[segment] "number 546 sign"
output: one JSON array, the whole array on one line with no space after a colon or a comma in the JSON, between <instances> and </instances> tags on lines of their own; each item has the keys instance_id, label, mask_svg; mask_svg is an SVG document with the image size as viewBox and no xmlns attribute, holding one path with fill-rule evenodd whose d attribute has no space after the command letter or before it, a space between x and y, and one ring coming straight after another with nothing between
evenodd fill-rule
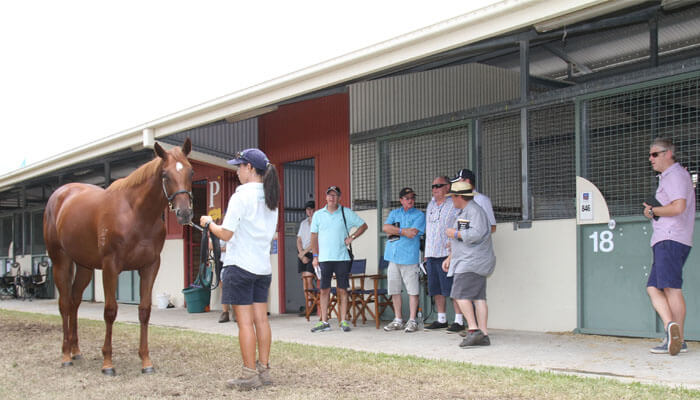
<instances>
[{"instance_id":1,"label":"number 546 sign","mask_svg":"<svg viewBox=\"0 0 700 400\"><path fill-rule=\"evenodd\" d=\"M613 251L614 247L613 236L613 232L609 230L605 230L601 232L595 231L587 238L592 239L593 243L593 252L595 253L600 252L598 251L607 253Z\"/></svg>"}]
</instances>

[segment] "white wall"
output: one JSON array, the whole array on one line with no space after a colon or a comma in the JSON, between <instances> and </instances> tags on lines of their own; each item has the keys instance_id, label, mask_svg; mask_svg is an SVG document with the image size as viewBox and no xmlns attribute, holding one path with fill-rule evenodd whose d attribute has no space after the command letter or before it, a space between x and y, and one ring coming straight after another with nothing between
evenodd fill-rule
<instances>
[{"instance_id":1,"label":"white wall","mask_svg":"<svg viewBox=\"0 0 700 400\"><path fill-rule=\"evenodd\" d=\"M185 274L184 267L184 239L167 239L161 253L161 261L160 268L155 280L152 292L152 304L157 306L157 295L167 292L170 296L170 301L177 307L184 307L184 297L182 293L184 286L184 278Z\"/></svg>"},{"instance_id":2,"label":"white wall","mask_svg":"<svg viewBox=\"0 0 700 400\"><path fill-rule=\"evenodd\" d=\"M487 281L487 299L489 307L489 328L537 331L569 331L575 329L577 322L576 229L575 219L568 220L534 221L531 229L513 230L512 223L498 224L497 231L494 235L494 243L497 259L495 271Z\"/></svg>"},{"instance_id":3,"label":"white wall","mask_svg":"<svg viewBox=\"0 0 700 400\"><path fill-rule=\"evenodd\" d=\"M493 238L497 261L495 271L487 282L487 298L489 306L489 328L535 331L570 331L576 328L577 321L576 230L576 223L574 219L566 220L534 221L532 228L515 230L512 223L499 223ZM369 230L353 243L356 258L367 258L367 272L371 274L377 271L377 228L376 210L357 212L368 224Z\"/></svg>"}]
</instances>

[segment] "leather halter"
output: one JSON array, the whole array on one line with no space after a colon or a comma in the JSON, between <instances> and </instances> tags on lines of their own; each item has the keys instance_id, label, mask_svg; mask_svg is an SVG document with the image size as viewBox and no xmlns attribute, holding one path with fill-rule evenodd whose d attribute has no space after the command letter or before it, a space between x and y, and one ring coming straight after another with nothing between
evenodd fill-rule
<instances>
[{"instance_id":1,"label":"leather halter","mask_svg":"<svg viewBox=\"0 0 700 400\"><path fill-rule=\"evenodd\" d=\"M162 178L162 185L164 194L168 202L169 208L172 211L174 211L174 207L172 203L172 202L177 195L182 194L186 194L189 196L190 204L190 208L193 208L193 195L191 191L183 190L185 189L174 192L172 195L168 195L167 190L165 184L165 178Z\"/></svg>"}]
</instances>

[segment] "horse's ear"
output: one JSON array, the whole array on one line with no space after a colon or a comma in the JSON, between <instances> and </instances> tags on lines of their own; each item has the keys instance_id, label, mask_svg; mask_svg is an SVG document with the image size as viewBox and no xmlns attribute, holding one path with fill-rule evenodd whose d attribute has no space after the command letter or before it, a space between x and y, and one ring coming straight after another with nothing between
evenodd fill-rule
<instances>
[{"instance_id":1,"label":"horse's ear","mask_svg":"<svg viewBox=\"0 0 700 400\"><path fill-rule=\"evenodd\" d=\"M167 160L167 154L165 150L161 147L159 143L156 142L154 145L154 151L157 156L165 160L166 158Z\"/></svg>"},{"instance_id":2,"label":"horse's ear","mask_svg":"<svg viewBox=\"0 0 700 400\"><path fill-rule=\"evenodd\" d=\"M188 137L183 144L182 149L182 151L186 157L191 151L191 141L189 137Z\"/></svg>"}]
</instances>

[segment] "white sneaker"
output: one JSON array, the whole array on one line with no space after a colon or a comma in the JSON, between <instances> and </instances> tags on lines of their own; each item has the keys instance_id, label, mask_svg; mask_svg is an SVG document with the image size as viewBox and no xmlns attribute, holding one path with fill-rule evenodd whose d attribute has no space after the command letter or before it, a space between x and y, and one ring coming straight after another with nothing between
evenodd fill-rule
<instances>
[{"instance_id":1,"label":"white sneaker","mask_svg":"<svg viewBox=\"0 0 700 400\"><path fill-rule=\"evenodd\" d=\"M405 332L408 333L414 332L417 331L417 324L415 320L410 320L406 323L405 328Z\"/></svg>"},{"instance_id":2,"label":"white sneaker","mask_svg":"<svg viewBox=\"0 0 700 400\"><path fill-rule=\"evenodd\" d=\"M386 325L383 329L388 332L388 331L401 330L405 327L404 326L402 322L395 320L393 320L390 324Z\"/></svg>"}]
</instances>

